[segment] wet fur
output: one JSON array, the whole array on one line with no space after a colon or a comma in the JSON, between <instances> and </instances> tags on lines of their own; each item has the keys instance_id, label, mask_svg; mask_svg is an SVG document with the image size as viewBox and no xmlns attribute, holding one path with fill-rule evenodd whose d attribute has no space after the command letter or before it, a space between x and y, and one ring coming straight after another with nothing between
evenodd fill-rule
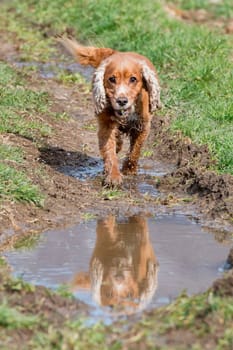
<instances>
[{"instance_id":1,"label":"wet fur","mask_svg":"<svg viewBox=\"0 0 233 350\"><path fill-rule=\"evenodd\" d=\"M152 63L145 57L136 53L130 52L119 52L109 48L86 47L81 45L74 40L63 36L58 39L75 58L81 65L90 65L96 68L93 78L93 99L99 127L98 132L99 146L100 152L104 162L104 184L108 186L117 186L121 184L122 180L122 175L119 168L117 153L122 149L122 135L127 134L130 139L130 149L123 163L122 170L123 174L136 174L141 149L150 131L150 127L152 114L155 110L161 108L160 95L160 87L156 71ZM119 104L119 99L123 99L127 100L126 106L122 107ZM112 83L110 79L115 76L116 82Z\"/></svg>"}]
</instances>

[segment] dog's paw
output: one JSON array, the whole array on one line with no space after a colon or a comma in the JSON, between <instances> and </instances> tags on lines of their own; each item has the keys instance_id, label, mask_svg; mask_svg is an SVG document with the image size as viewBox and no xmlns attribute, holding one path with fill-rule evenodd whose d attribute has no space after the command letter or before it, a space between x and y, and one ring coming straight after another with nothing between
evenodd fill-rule
<instances>
[{"instance_id":1,"label":"dog's paw","mask_svg":"<svg viewBox=\"0 0 233 350\"><path fill-rule=\"evenodd\" d=\"M126 159L123 163L122 169L122 173L125 175L133 175L137 174L137 163L135 163L131 161L128 159Z\"/></svg>"},{"instance_id":2,"label":"dog's paw","mask_svg":"<svg viewBox=\"0 0 233 350\"><path fill-rule=\"evenodd\" d=\"M114 173L106 175L103 181L103 186L109 188L115 188L120 187L123 181L123 178L121 173Z\"/></svg>"}]
</instances>

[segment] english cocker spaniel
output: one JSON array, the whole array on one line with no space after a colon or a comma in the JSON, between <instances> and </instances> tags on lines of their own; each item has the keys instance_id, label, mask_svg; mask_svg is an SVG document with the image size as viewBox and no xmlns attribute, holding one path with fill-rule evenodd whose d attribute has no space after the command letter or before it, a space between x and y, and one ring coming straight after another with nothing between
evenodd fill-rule
<instances>
[{"instance_id":1,"label":"english cocker spaniel","mask_svg":"<svg viewBox=\"0 0 233 350\"><path fill-rule=\"evenodd\" d=\"M93 96L95 111L98 122L98 133L99 147L104 163L104 184L111 187L120 185L122 182L122 174L136 174L141 149L150 131L152 113L157 109L161 108L160 95L160 87L156 71L152 63L145 57L139 54L131 52L121 52L108 48L99 48L82 46L73 39L66 36L62 36L57 38L60 43L73 55L80 64L93 66L95 70L93 78ZM123 142L122 139L123 134L129 135L130 145L128 153L123 162L122 173L119 168L117 153L121 150Z\"/></svg>"}]
</instances>

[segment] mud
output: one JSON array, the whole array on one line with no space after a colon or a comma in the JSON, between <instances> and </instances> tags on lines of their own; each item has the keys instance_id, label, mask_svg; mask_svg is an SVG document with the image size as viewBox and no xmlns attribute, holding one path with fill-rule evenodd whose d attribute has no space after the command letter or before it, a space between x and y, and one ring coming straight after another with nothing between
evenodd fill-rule
<instances>
[{"instance_id":1,"label":"mud","mask_svg":"<svg viewBox=\"0 0 233 350\"><path fill-rule=\"evenodd\" d=\"M214 293L215 294L223 297L230 296L232 297L233 295L233 269L231 269L225 276L216 280L213 284L212 289Z\"/></svg>"},{"instance_id":2,"label":"mud","mask_svg":"<svg viewBox=\"0 0 233 350\"><path fill-rule=\"evenodd\" d=\"M162 159L168 159L175 164L175 170L163 177L159 184L159 188L172 191L180 190L192 195L195 203L199 208L200 212L206 217L213 219L232 219L233 215L233 176L226 174L218 174L210 169L214 166L215 162L211 157L209 152L207 146L203 145L199 146L191 143L191 139L182 137L178 132L170 136L168 130L169 124L169 120L157 118L154 121L155 139L159 140L159 144L156 148L156 154Z\"/></svg>"},{"instance_id":3,"label":"mud","mask_svg":"<svg viewBox=\"0 0 233 350\"><path fill-rule=\"evenodd\" d=\"M82 302L77 300L75 302L71 299L62 297L57 294L53 293L46 288L42 286L35 287L31 286L25 286L21 281L13 281L9 276L10 271L6 271L1 266L0 271L0 284L1 282L0 296L1 304L7 303L11 308L17 308L25 314L32 314L37 315L44 320L48 319L48 324L54 324L58 327L64 327L64 322L76 318L78 313L81 317L87 317L90 308ZM26 347L32 338L33 330L31 329L6 329L5 333L2 332L3 326L1 324L1 348L10 349L15 349L15 343L19 348ZM43 327L41 324L36 333L40 332ZM4 346L6 338L7 346Z\"/></svg>"}]
</instances>

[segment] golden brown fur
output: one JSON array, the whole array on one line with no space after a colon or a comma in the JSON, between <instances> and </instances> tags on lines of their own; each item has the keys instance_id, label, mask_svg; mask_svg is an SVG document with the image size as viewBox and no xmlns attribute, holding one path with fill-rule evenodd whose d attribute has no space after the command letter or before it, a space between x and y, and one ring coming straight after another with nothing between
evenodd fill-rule
<instances>
[{"instance_id":1,"label":"golden brown fur","mask_svg":"<svg viewBox=\"0 0 233 350\"><path fill-rule=\"evenodd\" d=\"M158 264L150 241L146 219L142 217L132 217L123 223L117 222L114 216L109 216L108 218L98 221L96 233L97 235L95 247L91 258L89 272L79 272L76 276L72 283L73 290L84 289L91 289L94 298L100 305L107 306L126 306L132 308L130 311L140 310L146 306L151 299L157 287L157 280Z\"/></svg>"},{"instance_id":2,"label":"golden brown fur","mask_svg":"<svg viewBox=\"0 0 233 350\"><path fill-rule=\"evenodd\" d=\"M93 98L99 127L98 131L99 147L104 163L105 184L109 186L115 186L121 184L122 180L122 175L119 168L117 153L121 150L122 144L122 135L127 134L130 139L130 149L123 163L122 170L123 174L136 173L141 149L149 133L152 115L152 112L161 107L160 98L160 88L156 71L152 63L145 57L136 53L130 52L120 52L107 48L86 47L79 44L74 40L66 37L57 38L82 65L90 65L96 68L93 79Z\"/></svg>"}]
</instances>

